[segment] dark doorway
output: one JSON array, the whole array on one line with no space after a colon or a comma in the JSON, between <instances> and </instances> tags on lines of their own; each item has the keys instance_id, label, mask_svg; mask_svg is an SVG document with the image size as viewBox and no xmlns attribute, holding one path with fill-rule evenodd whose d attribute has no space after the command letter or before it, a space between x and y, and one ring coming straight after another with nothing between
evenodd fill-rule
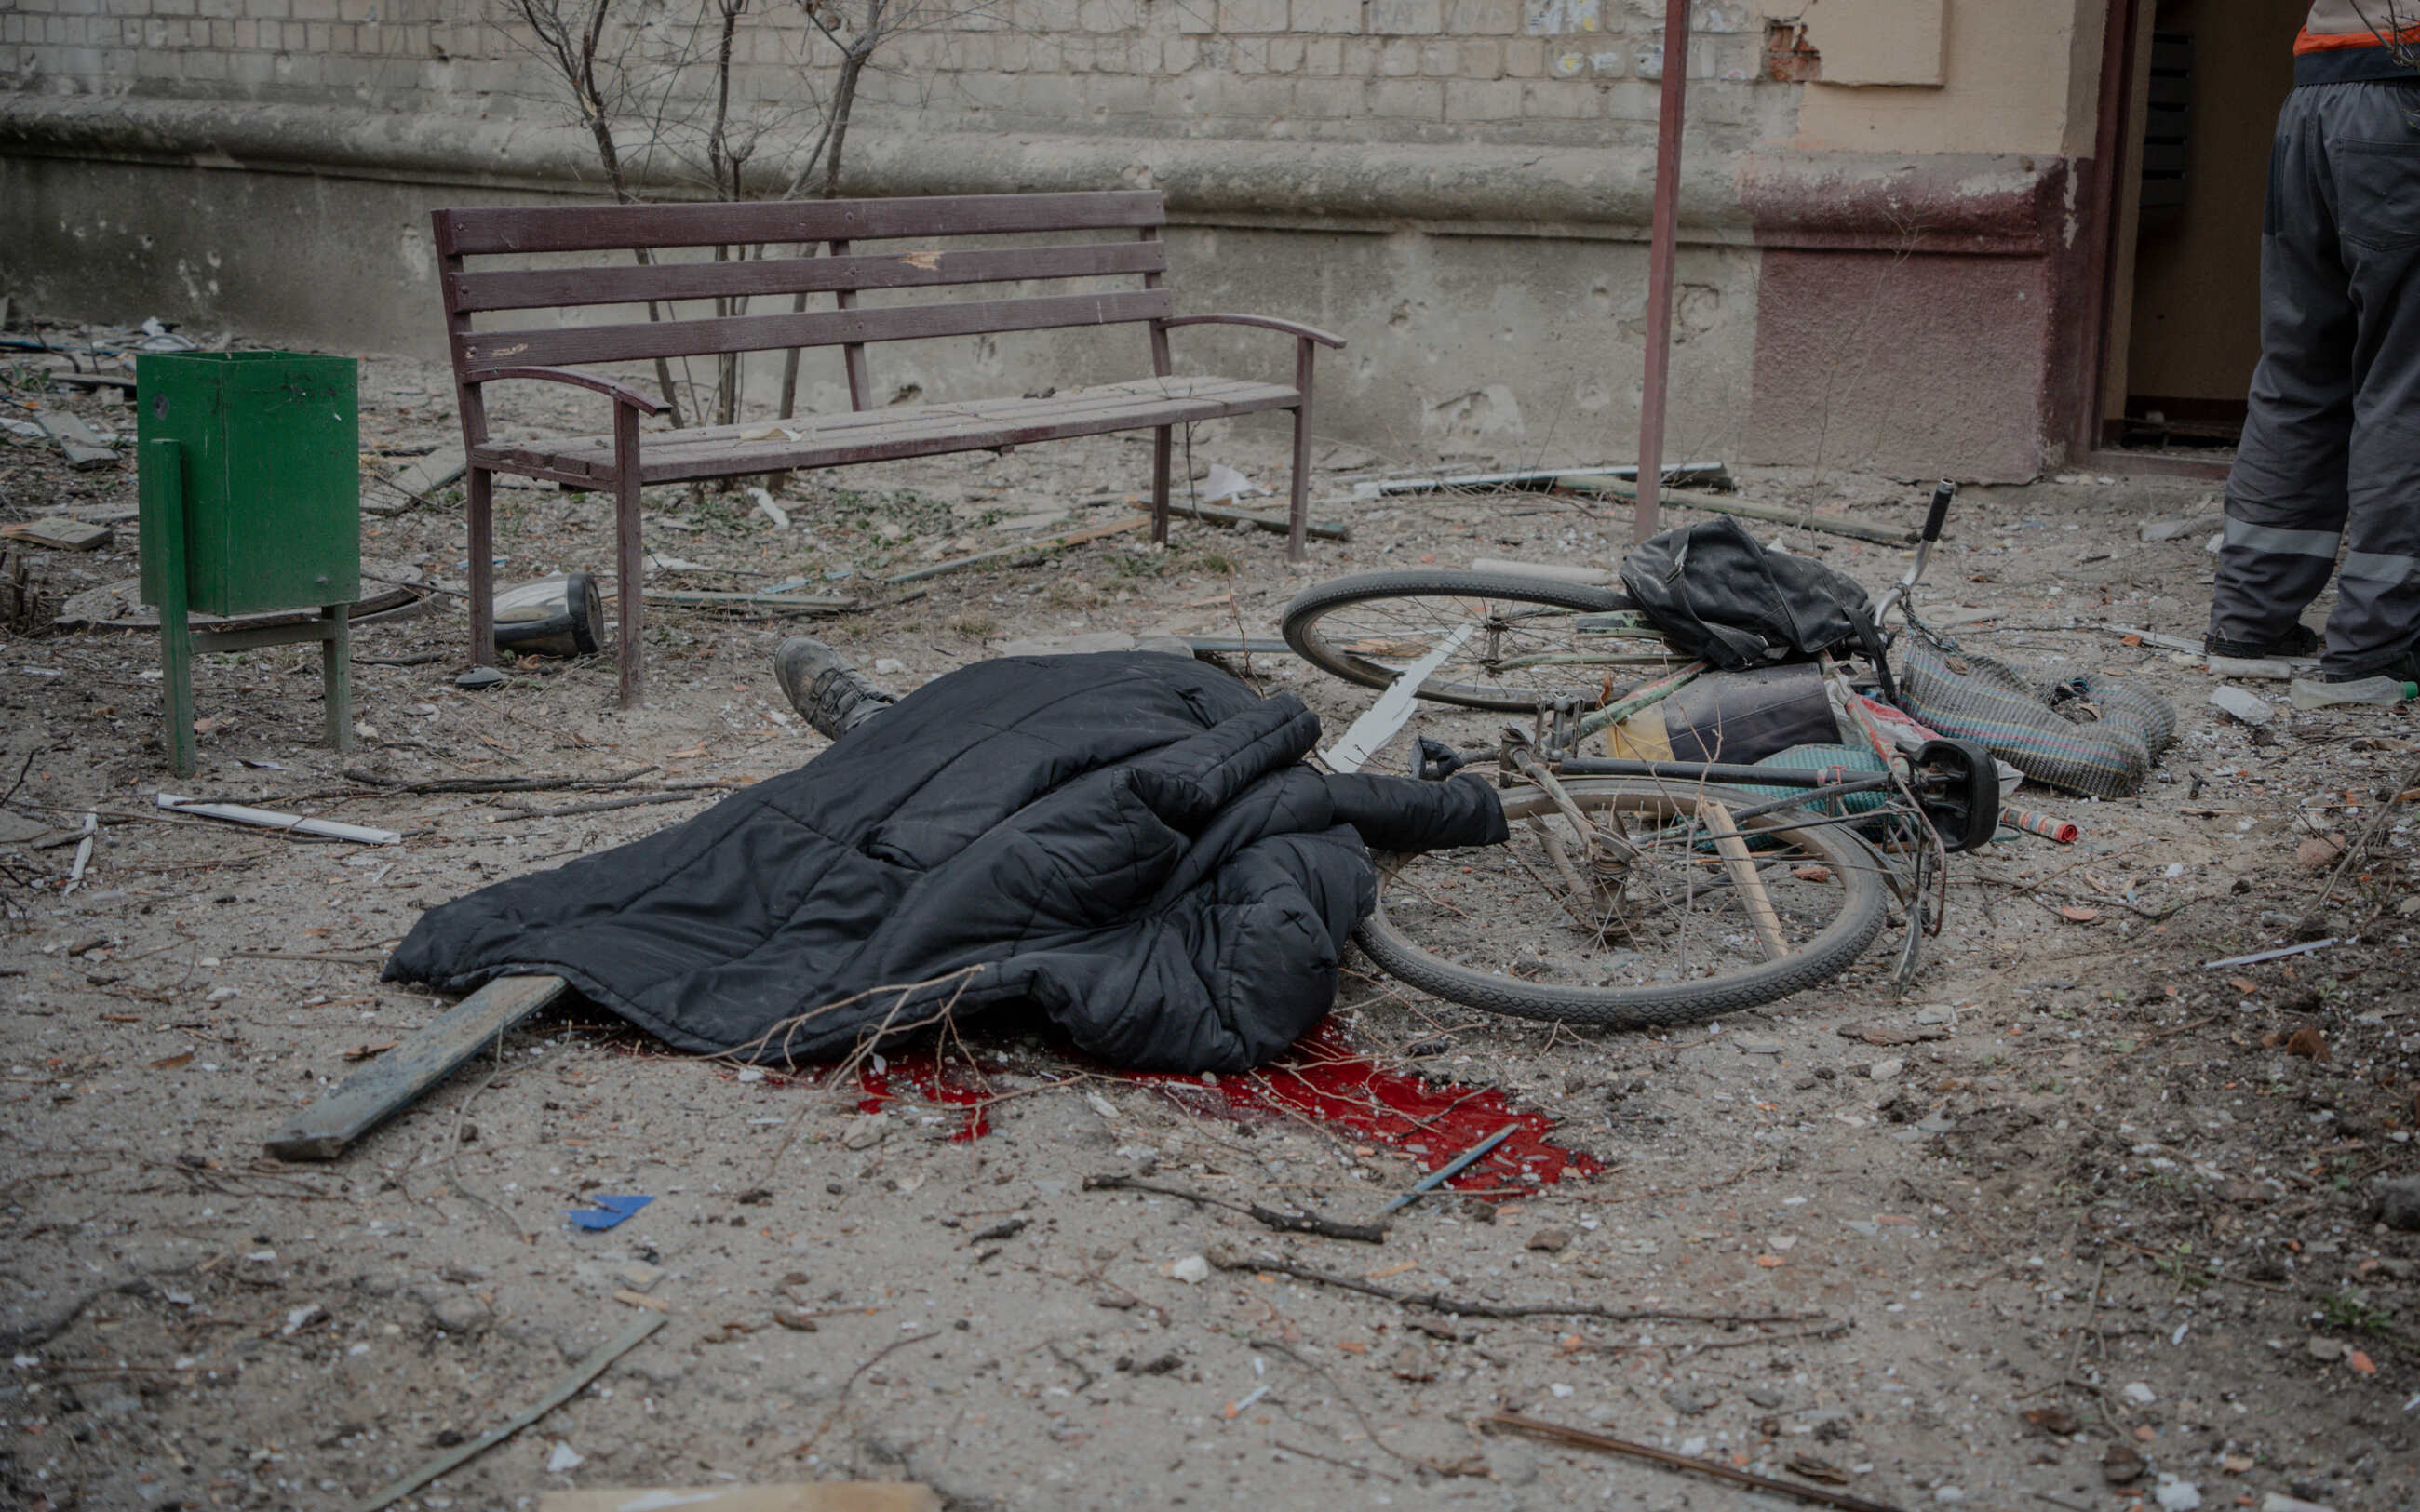
<instances>
[{"instance_id":1,"label":"dark doorway","mask_svg":"<svg viewBox=\"0 0 2420 1512\"><path fill-rule=\"evenodd\" d=\"M2122 207L2118 272L2125 285L2113 302L2113 330L2103 412L2105 440L2125 447L2189 450L2232 447L2241 432L2247 386L2258 356L2259 235L2271 141L2277 112L2291 86L2292 45L2308 0L2162 0L2137 22L2133 59L2132 203Z\"/></svg>"}]
</instances>

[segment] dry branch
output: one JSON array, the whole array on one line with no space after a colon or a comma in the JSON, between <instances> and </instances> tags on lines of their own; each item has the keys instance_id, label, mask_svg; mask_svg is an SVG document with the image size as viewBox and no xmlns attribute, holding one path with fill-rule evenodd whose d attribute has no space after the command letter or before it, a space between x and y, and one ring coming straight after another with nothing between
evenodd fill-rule
<instances>
[{"instance_id":1,"label":"dry branch","mask_svg":"<svg viewBox=\"0 0 2420 1512\"><path fill-rule=\"evenodd\" d=\"M1289 1215L1257 1203L1236 1203L1219 1197L1119 1174L1088 1175L1081 1182L1084 1190L1125 1190L1150 1193L1246 1214L1274 1230L1381 1244L1388 1231L1386 1224L1360 1225L1330 1218L1313 1211Z\"/></svg>"},{"instance_id":2,"label":"dry branch","mask_svg":"<svg viewBox=\"0 0 2420 1512\"><path fill-rule=\"evenodd\" d=\"M1247 1254L1226 1245L1213 1245L1205 1257L1221 1270L1264 1271L1362 1293L1402 1305L1459 1316L1504 1319L1547 1316L1587 1317L1620 1322L1649 1320L1689 1321L1734 1325L1750 1325L1823 1320L1827 1316L1819 1312L1766 1313L1706 1312L1667 1308L1611 1308L1583 1303L1498 1304L1474 1299L1455 1298L1442 1292L1410 1293L1351 1276L1323 1271L1273 1256Z\"/></svg>"}]
</instances>

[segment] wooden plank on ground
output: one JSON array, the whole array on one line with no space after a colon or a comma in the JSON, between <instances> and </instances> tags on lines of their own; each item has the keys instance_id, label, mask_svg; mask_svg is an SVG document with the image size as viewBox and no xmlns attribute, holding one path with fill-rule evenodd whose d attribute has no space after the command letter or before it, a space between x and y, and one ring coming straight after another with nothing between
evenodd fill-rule
<instances>
[{"instance_id":1,"label":"wooden plank on ground","mask_svg":"<svg viewBox=\"0 0 2420 1512\"><path fill-rule=\"evenodd\" d=\"M694 591L647 590L644 594L645 603L682 607L774 610L802 613L828 613L843 611L856 606L853 598L741 591Z\"/></svg>"},{"instance_id":2,"label":"wooden plank on ground","mask_svg":"<svg viewBox=\"0 0 2420 1512\"><path fill-rule=\"evenodd\" d=\"M71 469L88 471L116 464L118 456L82 420L68 411L44 408L34 412L35 423L60 447Z\"/></svg>"},{"instance_id":3,"label":"wooden plank on ground","mask_svg":"<svg viewBox=\"0 0 2420 1512\"><path fill-rule=\"evenodd\" d=\"M1233 525L1240 524L1277 533L1290 533L1291 524L1288 517L1265 515L1171 500L1170 510L1171 515L1219 524ZM1349 541L1351 537L1349 525L1310 518L1306 523L1306 534L1314 538Z\"/></svg>"},{"instance_id":4,"label":"wooden plank on ground","mask_svg":"<svg viewBox=\"0 0 2420 1512\"><path fill-rule=\"evenodd\" d=\"M1143 516L1101 526L968 555L881 579L887 584L897 585L1003 561L1033 552L1069 547L1149 526L1151 517Z\"/></svg>"},{"instance_id":5,"label":"wooden plank on ground","mask_svg":"<svg viewBox=\"0 0 2420 1512\"><path fill-rule=\"evenodd\" d=\"M1660 492L1662 503L1821 532L1882 545L1908 545L1916 542L1919 532L1913 528L1882 526L1813 513L1808 510L1754 503L1727 496L1715 496L1666 488ZM1604 475L1576 473L1560 476L1556 482L1557 490L1602 495L1623 500L1637 499L1637 482Z\"/></svg>"},{"instance_id":6,"label":"wooden plank on ground","mask_svg":"<svg viewBox=\"0 0 2420 1512\"><path fill-rule=\"evenodd\" d=\"M64 386L89 390L115 389L131 397L136 392L136 379L128 376L55 372L49 375L49 381Z\"/></svg>"},{"instance_id":7,"label":"wooden plank on ground","mask_svg":"<svg viewBox=\"0 0 2420 1512\"><path fill-rule=\"evenodd\" d=\"M540 1492L538 1512L630 1512L634 1509L676 1509L680 1512L941 1512L944 1503L928 1486L913 1483L845 1482L799 1482L793 1483L681 1488L587 1488Z\"/></svg>"},{"instance_id":8,"label":"wooden plank on ground","mask_svg":"<svg viewBox=\"0 0 2420 1512\"><path fill-rule=\"evenodd\" d=\"M1488 491L1553 488L1565 477L1575 475L1597 476L1635 482L1638 471L1635 464L1578 468L1535 469L1447 476L1441 475L1384 480L1373 486L1380 496L1447 491ZM1668 463L1660 470L1666 486L1729 488L1732 481L1724 463Z\"/></svg>"},{"instance_id":9,"label":"wooden plank on ground","mask_svg":"<svg viewBox=\"0 0 2420 1512\"><path fill-rule=\"evenodd\" d=\"M108 526L63 516L52 516L31 521L0 526L0 537L56 549L80 551L93 549L110 543L114 533Z\"/></svg>"},{"instance_id":10,"label":"wooden plank on ground","mask_svg":"<svg viewBox=\"0 0 2420 1512\"><path fill-rule=\"evenodd\" d=\"M397 515L422 502L434 502L437 492L461 479L467 465L464 449L458 444L447 444L411 461L384 481L390 486L384 497L374 495L364 500L362 507L366 512L378 515Z\"/></svg>"},{"instance_id":11,"label":"wooden plank on ground","mask_svg":"<svg viewBox=\"0 0 2420 1512\"><path fill-rule=\"evenodd\" d=\"M393 1051L347 1078L337 1088L272 1134L264 1144L268 1155L289 1161L335 1160L355 1140L419 1099L520 1021L566 992L569 983L556 975L501 977L488 983Z\"/></svg>"}]
</instances>

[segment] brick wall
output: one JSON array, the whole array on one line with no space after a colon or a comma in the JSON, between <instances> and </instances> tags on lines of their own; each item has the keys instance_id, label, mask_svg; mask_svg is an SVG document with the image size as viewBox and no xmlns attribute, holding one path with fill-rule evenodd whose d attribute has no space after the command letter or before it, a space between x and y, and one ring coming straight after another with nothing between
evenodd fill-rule
<instances>
[{"instance_id":1,"label":"brick wall","mask_svg":"<svg viewBox=\"0 0 2420 1512\"><path fill-rule=\"evenodd\" d=\"M956 11L939 27L896 38L864 85L863 126L924 130L1354 142L1466 142L1578 146L1651 138L1663 61L1655 0L923 0ZM10 0L0 15L0 81L43 92L240 100L500 116L562 114L560 95L509 27L500 0ZM1753 87L1763 68L1762 17L1746 3L1698 6L1690 49L1692 124L1706 147L1746 145L1761 100L1792 91ZM764 124L796 117L807 84L829 82L830 51L789 0L743 23L735 77L743 116Z\"/></svg>"}]
</instances>

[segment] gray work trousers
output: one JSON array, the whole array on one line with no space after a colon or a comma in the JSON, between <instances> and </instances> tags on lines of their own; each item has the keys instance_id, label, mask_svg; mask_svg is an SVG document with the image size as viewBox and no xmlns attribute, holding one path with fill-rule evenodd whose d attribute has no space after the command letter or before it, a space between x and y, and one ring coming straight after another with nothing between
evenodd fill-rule
<instances>
[{"instance_id":1,"label":"gray work trousers","mask_svg":"<svg viewBox=\"0 0 2420 1512\"><path fill-rule=\"evenodd\" d=\"M2210 632L2219 640L2273 644L2323 589L2344 546L2337 605L2327 625L2322 667L2331 676L2364 675L2397 659L2420 632L2420 82L2367 82L2296 86L2280 113L2270 168L2260 270L2262 353L2251 385L2246 424L2226 490L2225 537L2215 581Z\"/></svg>"}]
</instances>

